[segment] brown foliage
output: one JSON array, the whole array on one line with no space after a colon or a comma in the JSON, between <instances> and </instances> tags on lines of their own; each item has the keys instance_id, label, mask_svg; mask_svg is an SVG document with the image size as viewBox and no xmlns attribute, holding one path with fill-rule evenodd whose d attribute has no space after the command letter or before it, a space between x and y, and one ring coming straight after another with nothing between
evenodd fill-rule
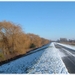
<instances>
[{"instance_id":1,"label":"brown foliage","mask_svg":"<svg viewBox=\"0 0 75 75\"><path fill-rule=\"evenodd\" d=\"M4 22L0 22L0 50L2 50L2 52L4 55L5 59L8 59L12 57L17 55L24 54L29 50L31 49L29 48L33 48L40 47L45 44L49 43L49 40L42 38L41 39L38 35L30 34L31 33L27 34L24 33L19 25L15 25L14 23L3 21Z\"/></svg>"}]
</instances>

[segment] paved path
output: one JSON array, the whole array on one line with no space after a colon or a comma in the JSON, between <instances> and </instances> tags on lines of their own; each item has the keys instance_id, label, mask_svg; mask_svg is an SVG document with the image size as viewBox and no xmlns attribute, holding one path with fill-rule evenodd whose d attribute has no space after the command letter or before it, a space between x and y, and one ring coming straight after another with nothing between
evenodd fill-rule
<instances>
[{"instance_id":1,"label":"paved path","mask_svg":"<svg viewBox=\"0 0 75 75\"><path fill-rule=\"evenodd\" d=\"M71 49L63 47L64 46L57 45L55 46L59 49L60 53L59 54L61 55L62 59L66 66L70 74L71 73L75 73L75 51ZM62 53L64 54L61 54Z\"/></svg>"}]
</instances>

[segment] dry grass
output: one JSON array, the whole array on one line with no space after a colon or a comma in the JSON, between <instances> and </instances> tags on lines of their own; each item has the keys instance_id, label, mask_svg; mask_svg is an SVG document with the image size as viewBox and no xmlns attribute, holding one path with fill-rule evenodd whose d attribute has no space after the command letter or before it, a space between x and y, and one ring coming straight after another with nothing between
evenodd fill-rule
<instances>
[{"instance_id":1,"label":"dry grass","mask_svg":"<svg viewBox=\"0 0 75 75\"><path fill-rule=\"evenodd\" d=\"M75 46L75 42L62 42L60 43L71 45Z\"/></svg>"}]
</instances>

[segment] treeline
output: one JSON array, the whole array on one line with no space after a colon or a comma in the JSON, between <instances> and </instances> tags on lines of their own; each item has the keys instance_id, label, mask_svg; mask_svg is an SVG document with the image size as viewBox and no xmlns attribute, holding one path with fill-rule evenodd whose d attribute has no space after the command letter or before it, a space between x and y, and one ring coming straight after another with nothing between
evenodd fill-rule
<instances>
[{"instance_id":1,"label":"treeline","mask_svg":"<svg viewBox=\"0 0 75 75\"><path fill-rule=\"evenodd\" d=\"M24 54L32 49L40 47L50 42L49 41L49 40L42 38L37 35L29 33L27 34L23 32L20 26L15 24L11 22L3 21L4 22L0 22L0 61L1 61L12 58L12 57L22 54Z\"/></svg>"}]
</instances>

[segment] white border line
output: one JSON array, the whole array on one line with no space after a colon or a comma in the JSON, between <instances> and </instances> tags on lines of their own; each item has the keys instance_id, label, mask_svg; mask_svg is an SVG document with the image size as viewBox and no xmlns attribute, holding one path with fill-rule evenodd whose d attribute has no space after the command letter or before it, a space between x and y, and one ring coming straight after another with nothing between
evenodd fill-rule
<instances>
[{"instance_id":1,"label":"white border line","mask_svg":"<svg viewBox=\"0 0 75 75\"><path fill-rule=\"evenodd\" d=\"M4 0L0 0L0 2L7 1L11 1L9 2L16 1L14 2L18 1L22 2L23 1L28 2L32 1L31 2L35 1L36 2L40 2L38 1L43 2L49 2L58 1L63 2L64 1L64 2L68 1L73 2L71 1L75 1L75 0Z\"/></svg>"}]
</instances>

